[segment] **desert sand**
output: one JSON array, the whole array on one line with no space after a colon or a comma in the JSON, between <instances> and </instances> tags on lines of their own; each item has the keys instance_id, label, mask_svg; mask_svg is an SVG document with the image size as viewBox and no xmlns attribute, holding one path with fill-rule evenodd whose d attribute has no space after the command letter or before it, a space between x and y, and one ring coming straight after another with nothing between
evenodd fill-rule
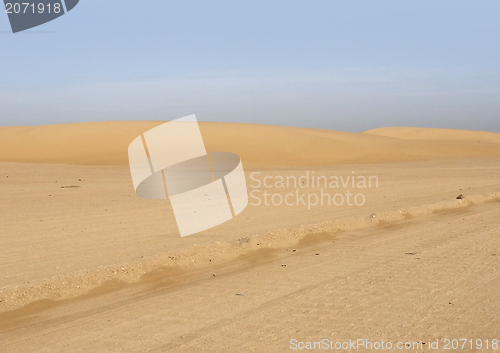
<instances>
[{"instance_id":1,"label":"desert sand","mask_svg":"<svg viewBox=\"0 0 500 353\"><path fill-rule=\"evenodd\" d=\"M163 122L104 122L30 127L0 127L0 352L72 352L76 351L177 352L288 352L301 343L365 341L417 344L410 351L430 351L429 346L438 341L438 351L445 351L445 339L488 340L499 339L498 303L500 296L500 134L471 131L407 128L382 128L357 134L333 131L247 124L200 123L207 151L228 151L241 155L249 192L255 191L246 209L235 219L207 231L180 238L169 200L142 200L134 194L127 162L127 146L134 137ZM256 203L265 191L283 197L295 191L309 195L344 193L363 194L364 204L321 205ZM256 186L266 177L275 182L281 177L310 177L314 175L341 178L369 176L376 178L378 184L363 188L353 184L332 188L317 184L303 187Z\"/></svg>"}]
</instances>

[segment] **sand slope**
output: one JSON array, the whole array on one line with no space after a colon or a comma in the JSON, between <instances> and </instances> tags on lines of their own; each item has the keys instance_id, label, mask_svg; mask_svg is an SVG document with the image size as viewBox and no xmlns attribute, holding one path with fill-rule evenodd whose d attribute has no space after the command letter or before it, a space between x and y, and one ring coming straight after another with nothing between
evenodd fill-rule
<instances>
[{"instance_id":1,"label":"sand slope","mask_svg":"<svg viewBox=\"0 0 500 353\"><path fill-rule=\"evenodd\" d=\"M390 137L411 140L423 140L444 141L467 142L496 143L500 143L500 134L496 133L480 131L446 129L428 128L404 127L388 127L384 128L379 128L365 131L361 133L367 135Z\"/></svg>"},{"instance_id":2,"label":"sand slope","mask_svg":"<svg viewBox=\"0 0 500 353\"><path fill-rule=\"evenodd\" d=\"M396 128L377 129L358 134L326 130L298 128L252 124L228 123L200 123L204 140L208 151L227 151L239 154L245 166L295 166L414 161L448 158L477 157L500 157L500 134L471 131L428 129ZM140 134L162 123L158 121L115 121L39 126L0 127L0 161L9 162L71 164L96 165L124 165L128 163L127 150L129 143Z\"/></svg>"}]
</instances>

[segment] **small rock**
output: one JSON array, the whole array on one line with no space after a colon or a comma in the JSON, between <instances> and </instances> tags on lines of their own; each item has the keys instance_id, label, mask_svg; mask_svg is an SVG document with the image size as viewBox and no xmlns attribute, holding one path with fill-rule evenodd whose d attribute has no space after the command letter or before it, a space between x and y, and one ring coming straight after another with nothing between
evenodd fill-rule
<instances>
[{"instance_id":1,"label":"small rock","mask_svg":"<svg viewBox=\"0 0 500 353\"><path fill-rule=\"evenodd\" d=\"M460 194L455 198L458 199L463 199L463 195L461 194Z\"/></svg>"}]
</instances>

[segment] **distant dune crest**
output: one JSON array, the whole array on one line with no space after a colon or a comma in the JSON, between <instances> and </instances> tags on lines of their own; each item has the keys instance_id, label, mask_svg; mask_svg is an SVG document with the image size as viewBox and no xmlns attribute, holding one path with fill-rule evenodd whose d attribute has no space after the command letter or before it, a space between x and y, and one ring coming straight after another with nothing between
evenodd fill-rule
<instances>
[{"instance_id":1,"label":"distant dune crest","mask_svg":"<svg viewBox=\"0 0 500 353\"><path fill-rule=\"evenodd\" d=\"M206 123L199 123L208 152L229 151L240 155L243 162L247 167L266 166L298 166L379 163L430 160L435 159L481 157L500 157L500 134L487 132L457 130L396 127L371 130L359 134L327 130L285 127L268 125L233 123ZM113 121L39 126L0 127L0 162L9 162L70 164L91 165L128 165L127 149L129 144L138 135L165 122L159 121Z\"/></svg>"},{"instance_id":2,"label":"distant dune crest","mask_svg":"<svg viewBox=\"0 0 500 353\"><path fill-rule=\"evenodd\" d=\"M500 143L500 134L496 133L480 131L462 130L447 129L427 128L403 127L387 127L385 128L379 128L362 132L364 134L397 138L401 139L416 140L452 141L461 142L475 142L496 143Z\"/></svg>"}]
</instances>

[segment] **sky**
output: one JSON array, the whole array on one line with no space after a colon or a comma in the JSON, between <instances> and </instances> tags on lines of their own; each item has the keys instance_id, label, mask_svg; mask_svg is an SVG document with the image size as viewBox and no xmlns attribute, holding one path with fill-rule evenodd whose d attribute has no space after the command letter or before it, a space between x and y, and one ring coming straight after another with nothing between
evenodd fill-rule
<instances>
[{"instance_id":1,"label":"sky","mask_svg":"<svg viewBox=\"0 0 500 353\"><path fill-rule=\"evenodd\" d=\"M242 122L328 129L355 132L386 126L409 126L500 131L500 0L466 1L459 0L379 1L179 1L81 0L72 11L51 22L24 32L12 34L6 13L0 15L0 126L37 125L110 120L170 120L193 114L201 121Z\"/></svg>"}]
</instances>

